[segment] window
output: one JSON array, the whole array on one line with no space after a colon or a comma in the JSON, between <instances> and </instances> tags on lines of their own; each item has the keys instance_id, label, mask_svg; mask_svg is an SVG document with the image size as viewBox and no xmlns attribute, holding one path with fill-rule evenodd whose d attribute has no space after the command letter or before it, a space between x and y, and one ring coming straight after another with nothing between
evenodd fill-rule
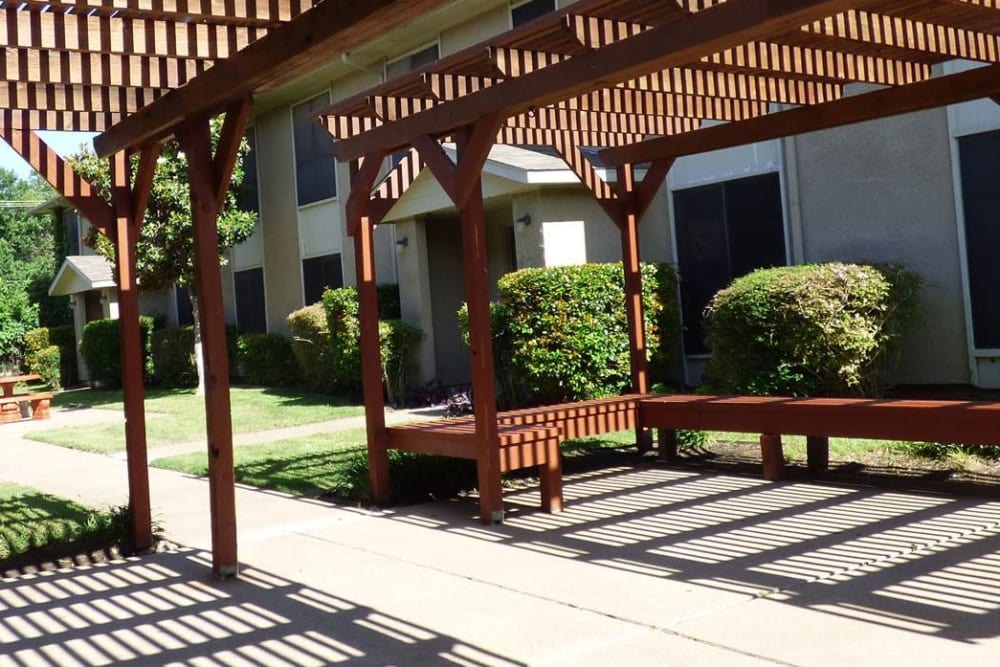
<instances>
[{"instance_id":1,"label":"window","mask_svg":"<svg viewBox=\"0 0 1000 667\"><path fill-rule=\"evenodd\" d=\"M997 186L997 175L1000 171L1000 130L958 138L968 280L974 345L976 349L1000 349L1000 309L996 302L996 287L1000 282L1000 190Z\"/></svg>"},{"instance_id":2,"label":"window","mask_svg":"<svg viewBox=\"0 0 1000 667\"><path fill-rule=\"evenodd\" d=\"M517 27L555 10L555 0L531 0L517 4L512 3L511 12L512 27Z\"/></svg>"},{"instance_id":3,"label":"window","mask_svg":"<svg viewBox=\"0 0 1000 667\"><path fill-rule=\"evenodd\" d=\"M72 256L81 255L81 249L79 214L74 210L64 209L62 215L65 234L67 241L67 255Z\"/></svg>"},{"instance_id":4,"label":"window","mask_svg":"<svg viewBox=\"0 0 1000 667\"><path fill-rule=\"evenodd\" d=\"M248 152L242 157L241 162L244 176L237 195L237 205L241 210L259 213L258 177L257 170L255 131L251 128L247 133L245 137L249 146Z\"/></svg>"},{"instance_id":5,"label":"window","mask_svg":"<svg viewBox=\"0 0 1000 667\"><path fill-rule=\"evenodd\" d=\"M304 297L306 306L320 301L323 293L326 289L343 287L343 277L340 253L321 256L302 260Z\"/></svg>"},{"instance_id":6,"label":"window","mask_svg":"<svg viewBox=\"0 0 1000 667\"><path fill-rule=\"evenodd\" d=\"M439 59L439 45L435 43L410 54L387 63L385 70L385 75L387 81L397 77L420 68Z\"/></svg>"},{"instance_id":7,"label":"window","mask_svg":"<svg viewBox=\"0 0 1000 667\"><path fill-rule=\"evenodd\" d=\"M297 201L299 206L331 198L336 196L335 160L332 154L333 138L314 118L314 114L330 105L328 93L324 93L292 108L296 179L297 189Z\"/></svg>"},{"instance_id":8,"label":"window","mask_svg":"<svg viewBox=\"0 0 1000 667\"><path fill-rule=\"evenodd\" d=\"M234 278L236 298L236 312L238 329L243 333L266 333L267 329L266 318L264 281L262 268L257 268L234 272Z\"/></svg>"},{"instance_id":9,"label":"window","mask_svg":"<svg viewBox=\"0 0 1000 667\"><path fill-rule=\"evenodd\" d=\"M774 173L673 192L675 225L681 286L681 307L684 326L684 345L686 354L701 354L706 352L702 322L704 308L717 291L725 287L734 279L759 268L784 265L786 261L785 236L779 174Z\"/></svg>"},{"instance_id":10,"label":"window","mask_svg":"<svg viewBox=\"0 0 1000 667\"><path fill-rule=\"evenodd\" d=\"M181 327L190 326L194 324L193 309L191 301L191 294L189 288L184 286L175 286L175 298L177 313L177 326Z\"/></svg>"}]
</instances>

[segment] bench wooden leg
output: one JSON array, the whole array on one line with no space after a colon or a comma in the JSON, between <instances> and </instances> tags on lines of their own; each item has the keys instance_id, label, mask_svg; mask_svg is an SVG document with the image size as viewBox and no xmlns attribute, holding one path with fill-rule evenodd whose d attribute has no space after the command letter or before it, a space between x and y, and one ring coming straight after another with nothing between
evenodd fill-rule
<instances>
[{"instance_id":1,"label":"bench wooden leg","mask_svg":"<svg viewBox=\"0 0 1000 667\"><path fill-rule=\"evenodd\" d=\"M563 500L561 457L559 446L559 440L553 439L546 445L546 462L538 467L540 482L541 504L543 511L551 513L561 512L563 508Z\"/></svg>"},{"instance_id":2,"label":"bench wooden leg","mask_svg":"<svg viewBox=\"0 0 1000 667\"><path fill-rule=\"evenodd\" d=\"M40 399L32 401L32 420L44 420L50 418L50 399Z\"/></svg>"},{"instance_id":3,"label":"bench wooden leg","mask_svg":"<svg viewBox=\"0 0 1000 667\"><path fill-rule=\"evenodd\" d=\"M818 436L807 436L807 463L808 469L812 472L824 472L828 470L829 464L829 438Z\"/></svg>"},{"instance_id":4,"label":"bench wooden leg","mask_svg":"<svg viewBox=\"0 0 1000 667\"><path fill-rule=\"evenodd\" d=\"M11 423L21 421L21 415L20 408L18 403L11 402L0 405L0 423Z\"/></svg>"},{"instance_id":5,"label":"bench wooden leg","mask_svg":"<svg viewBox=\"0 0 1000 667\"><path fill-rule=\"evenodd\" d=\"M671 463L677 462L678 456L677 430L671 429L659 428L657 434L658 438L658 455L660 460Z\"/></svg>"},{"instance_id":6,"label":"bench wooden leg","mask_svg":"<svg viewBox=\"0 0 1000 667\"><path fill-rule=\"evenodd\" d=\"M638 453L643 454L652 450L652 443L653 441L651 429L637 427L635 428Z\"/></svg>"},{"instance_id":7,"label":"bench wooden leg","mask_svg":"<svg viewBox=\"0 0 1000 667\"><path fill-rule=\"evenodd\" d=\"M785 474L784 458L781 438L780 434L762 434L760 438L763 467L763 475L765 480L772 481L778 481L784 478Z\"/></svg>"}]
</instances>

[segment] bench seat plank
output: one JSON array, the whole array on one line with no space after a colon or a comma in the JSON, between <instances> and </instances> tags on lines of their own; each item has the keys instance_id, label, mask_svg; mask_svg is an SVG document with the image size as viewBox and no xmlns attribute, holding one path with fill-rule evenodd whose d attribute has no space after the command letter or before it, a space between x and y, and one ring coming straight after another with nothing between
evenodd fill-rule
<instances>
[{"instance_id":1,"label":"bench seat plank","mask_svg":"<svg viewBox=\"0 0 1000 667\"><path fill-rule=\"evenodd\" d=\"M646 397L639 402L639 421L642 426L673 429L678 428L812 436L853 437L932 442L955 442L980 445L1000 444L1000 402L884 399L740 397L676 395Z\"/></svg>"}]
</instances>

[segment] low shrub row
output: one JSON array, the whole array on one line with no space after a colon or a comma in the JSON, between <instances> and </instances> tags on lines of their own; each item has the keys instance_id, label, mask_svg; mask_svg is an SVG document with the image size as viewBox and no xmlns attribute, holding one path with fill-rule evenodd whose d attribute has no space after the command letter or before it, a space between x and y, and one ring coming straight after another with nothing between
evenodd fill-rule
<instances>
[{"instance_id":1,"label":"low shrub row","mask_svg":"<svg viewBox=\"0 0 1000 667\"><path fill-rule=\"evenodd\" d=\"M120 335L119 322L115 319L102 319L88 322L84 328L81 351L90 374L91 381L106 386L118 386L121 380ZM147 382L153 379L153 365L151 339L155 326L154 317L144 315L139 317L144 361L144 375Z\"/></svg>"}]
</instances>

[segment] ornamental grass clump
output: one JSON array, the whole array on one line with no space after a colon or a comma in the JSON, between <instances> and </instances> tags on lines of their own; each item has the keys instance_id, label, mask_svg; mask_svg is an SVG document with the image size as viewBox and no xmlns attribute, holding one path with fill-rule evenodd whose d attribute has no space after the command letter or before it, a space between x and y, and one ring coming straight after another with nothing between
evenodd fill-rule
<instances>
[{"instance_id":1,"label":"ornamental grass clump","mask_svg":"<svg viewBox=\"0 0 1000 667\"><path fill-rule=\"evenodd\" d=\"M921 279L898 265L866 265L828 263L758 270L734 281L729 287L717 293L705 310L707 342L712 354L705 373L714 392L738 394L808 396L880 396L899 360L901 338L916 317Z\"/></svg>"}]
</instances>

